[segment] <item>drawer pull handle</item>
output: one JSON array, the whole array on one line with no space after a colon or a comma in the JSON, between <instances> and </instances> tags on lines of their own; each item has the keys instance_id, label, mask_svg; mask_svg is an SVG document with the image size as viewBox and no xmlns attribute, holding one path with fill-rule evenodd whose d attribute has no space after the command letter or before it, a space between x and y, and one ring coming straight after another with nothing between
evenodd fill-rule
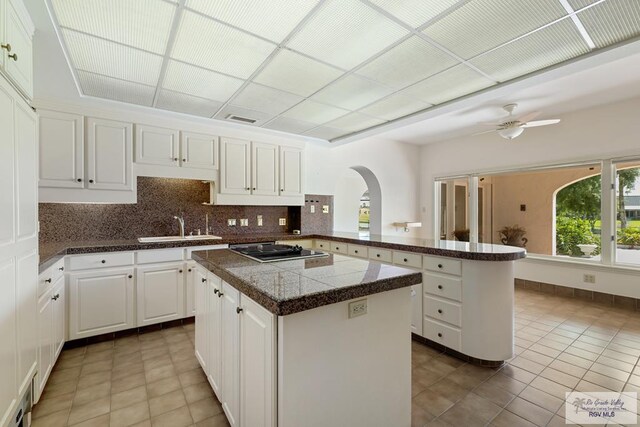
<instances>
[{"instance_id":1,"label":"drawer pull handle","mask_svg":"<svg viewBox=\"0 0 640 427\"><path fill-rule=\"evenodd\" d=\"M442 333L438 333L437 336L440 338L442 338L443 334Z\"/></svg>"},{"instance_id":2,"label":"drawer pull handle","mask_svg":"<svg viewBox=\"0 0 640 427\"><path fill-rule=\"evenodd\" d=\"M128 275L129 280L130 279L133 278L133 275L129 274L131 275Z\"/></svg>"},{"instance_id":3,"label":"drawer pull handle","mask_svg":"<svg viewBox=\"0 0 640 427\"><path fill-rule=\"evenodd\" d=\"M208 280L205 278L203 278L201 279L202 283L206 282Z\"/></svg>"},{"instance_id":4,"label":"drawer pull handle","mask_svg":"<svg viewBox=\"0 0 640 427\"><path fill-rule=\"evenodd\" d=\"M243 310L243 308L239 307L237 307L236 310L237 314L240 314Z\"/></svg>"},{"instance_id":5,"label":"drawer pull handle","mask_svg":"<svg viewBox=\"0 0 640 427\"><path fill-rule=\"evenodd\" d=\"M49 278L45 280L46 283L50 283L53 281L51 280L53 279Z\"/></svg>"},{"instance_id":6,"label":"drawer pull handle","mask_svg":"<svg viewBox=\"0 0 640 427\"><path fill-rule=\"evenodd\" d=\"M441 314L443 313L442 309L438 309L437 311L440 315Z\"/></svg>"},{"instance_id":7,"label":"drawer pull handle","mask_svg":"<svg viewBox=\"0 0 640 427\"><path fill-rule=\"evenodd\" d=\"M438 268L441 269L443 268L443 265L442 264L438 264Z\"/></svg>"},{"instance_id":8,"label":"drawer pull handle","mask_svg":"<svg viewBox=\"0 0 640 427\"><path fill-rule=\"evenodd\" d=\"M404 262L408 262L408 259L406 258L404 258Z\"/></svg>"},{"instance_id":9,"label":"drawer pull handle","mask_svg":"<svg viewBox=\"0 0 640 427\"><path fill-rule=\"evenodd\" d=\"M102 259L104 260L101 260L101 263L104 264L106 263L106 260Z\"/></svg>"},{"instance_id":10,"label":"drawer pull handle","mask_svg":"<svg viewBox=\"0 0 640 427\"><path fill-rule=\"evenodd\" d=\"M441 289L442 291L443 287L442 285L438 285L437 287L440 291Z\"/></svg>"}]
</instances>

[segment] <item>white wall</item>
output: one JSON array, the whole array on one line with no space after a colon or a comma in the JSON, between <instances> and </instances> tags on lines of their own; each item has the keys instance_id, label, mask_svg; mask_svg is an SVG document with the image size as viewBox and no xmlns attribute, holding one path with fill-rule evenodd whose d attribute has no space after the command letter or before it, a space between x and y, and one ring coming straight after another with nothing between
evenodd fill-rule
<instances>
[{"instance_id":1,"label":"white wall","mask_svg":"<svg viewBox=\"0 0 640 427\"><path fill-rule=\"evenodd\" d=\"M640 97L621 102L597 107L562 115L560 124L541 128L527 129L523 135L512 141L505 140L494 134L488 134L445 141L422 147L420 172L422 221L425 225L422 230L425 237L433 237L433 221L434 179L438 177L468 173L489 172L514 168L631 156L640 156L640 121L637 113L640 109ZM553 265L536 263L532 268L533 260L517 262L516 276L525 279L636 297L640 297L639 271L622 273L610 270L605 275L602 269L565 264ZM583 272L594 271L597 277L595 288L583 283Z\"/></svg>"}]
</instances>

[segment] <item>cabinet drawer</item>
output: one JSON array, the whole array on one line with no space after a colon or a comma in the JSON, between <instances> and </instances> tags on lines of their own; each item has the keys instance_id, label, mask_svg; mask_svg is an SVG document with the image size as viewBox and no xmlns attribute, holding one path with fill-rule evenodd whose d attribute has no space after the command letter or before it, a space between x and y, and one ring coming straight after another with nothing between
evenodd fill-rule
<instances>
[{"instance_id":1,"label":"cabinet drawer","mask_svg":"<svg viewBox=\"0 0 640 427\"><path fill-rule=\"evenodd\" d=\"M394 251L393 254L393 263L395 264L417 268L422 268L422 255L413 253Z\"/></svg>"},{"instance_id":2,"label":"cabinet drawer","mask_svg":"<svg viewBox=\"0 0 640 427\"><path fill-rule=\"evenodd\" d=\"M38 296L40 296L51 287L51 285L57 281L64 273L64 261L60 260L40 274L38 280Z\"/></svg>"},{"instance_id":3,"label":"cabinet drawer","mask_svg":"<svg viewBox=\"0 0 640 427\"><path fill-rule=\"evenodd\" d=\"M313 249L313 240L311 239L306 239L302 240L290 240L276 241L276 244L280 244L293 246L297 245L300 246L305 249Z\"/></svg>"},{"instance_id":4,"label":"cabinet drawer","mask_svg":"<svg viewBox=\"0 0 640 427\"><path fill-rule=\"evenodd\" d=\"M349 244L347 248L348 250L348 254L352 256L364 258L368 258L368 249L366 246L354 245Z\"/></svg>"},{"instance_id":5,"label":"cabinet drawer","mask_svg":"<svg viewBox=\"0 0 640 427\"><path fill-rule=\"evenodd\" d=\"M116 252L114 253L106 253L74 256L69 258L69 270L80 270L107 267L134 265L134 252Z\"/></svg>"},{"instance_id":6,"label":"cabinet drawer","mask_svg":"<svg viewBox=\"0 0 640 427\"><path fill-rule=\"evenodd\" d=\"M369 258L383 262L391 263L392 261L393 256L392 255L392 251L383 249L375 248L369 248Z\"/></svg>"},{"instance_id":7,"label":"cabinet drawer","mask_svg":"<svg viewBox=\"0 0 640 427\"><path fill-rule=\"evenodd\" d=\"M348 252L347 247L349 246L345 243L335 242L331 242L331 251L343 254L347 254Z\"/></svg>"},{"instance_id":8,"label":"cabinet drawer","mask_svg":"<svg viewBox=\"0 0 640 427\"><path fill-rule=\"evenodd\" d=\"M137 260L138 264L155 263L165 262L182 261L184 256L184 248L170 248L172 249L167 249L145 250L137 252Z\"/></svg>"},{"instance_id":9,"label":"cabinet drawer","mask_svg":"<svg viewBox=\"0 0 640 427\"><path fill-rule=\"evenodd\" d=\"M423 308L426 316L459 327L461 327L461 305L458 303L451 302L428 296L425 296Z\"/></svg>"},{"instance_id":10,"label":"cabinet drawer","mask_svg":"<svg viewBox=\"0 0 640 427\"><path fill-rule=\"evenodd\" d=\"M315 248L319 250L331 251L331 246L329 241L319 240L315 240Z\"/></svg>"},{"instance_id":11,"label":"cabinet drawer","mask_svg":"<svg viewBox=\"0 0 640 427\"><path fill-rule=\"evenodd\" d=\"M448 258L440 257L428 256L424 256L424 268L427 270L433 271L460 276L462 271L462 261Z\"/></svg>"},{"instance_id":12,"label":"cabinet drawer","mask_svg":"<svg viewBox=\"0 0 640 427\"><path fill-rule=\"evenodd\" d=\"M461 333L460 329L446 325L437 321L429 319L425 317L423 325L423 336L426 338L443 345L453 350L460 351L461 347Z\"/></svg>"},{"instance_id":13,"label":"cabinet drawer","mask_svg":"<svg viewBox=\"0 0 640 427\"><path fill-rule=\"evenodd\" d=\"M462 301L462 280L458 278L442 275L423 272L423 287L425 294L433 295L450 299L457 301Z\"/></svg>"}]
</instances>

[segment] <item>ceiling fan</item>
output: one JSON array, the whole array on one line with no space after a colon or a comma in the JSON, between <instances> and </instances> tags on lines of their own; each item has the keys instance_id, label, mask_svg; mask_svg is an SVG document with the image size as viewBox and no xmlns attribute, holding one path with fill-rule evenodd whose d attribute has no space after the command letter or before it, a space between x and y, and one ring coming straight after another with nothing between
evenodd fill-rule
<instances>
[{"instance_id":1,"label":"ceiling fan","mask_svg":"<svg viewBox=\"0 0 640 427\"><path fill-rule=\"evenodd\" d=\"M496 132L503 138L511 140L522 134L525 128L551 125L559 123L561 119L554 119L531 121L542 113L538 111L519 117L514 116L514 111L517 107L516 103L504 105L503 109L509 114L502 123L481 123L479 124L495 127L495 129L484 131L474 134L477 135L492 132Z\"/></svg>"}]
</instances>

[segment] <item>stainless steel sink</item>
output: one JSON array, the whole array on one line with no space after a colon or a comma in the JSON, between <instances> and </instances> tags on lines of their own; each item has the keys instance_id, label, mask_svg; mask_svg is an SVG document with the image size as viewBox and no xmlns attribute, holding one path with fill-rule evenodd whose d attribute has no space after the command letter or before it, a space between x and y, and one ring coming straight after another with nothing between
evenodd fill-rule
<instances>
[{"instance_id":1,"label":"stainless steel sink","mask_svg":"<svg viewBox=\"0 0 640 427\"><path fill-rule=\"evenodd\" d=\"M183 241L187 241L210 240L218 240L222 238L214 235L190 235L185 237L175 236L171 236L149 237L141 237L137 240L142 243L164 242Z\"/></svg>"}]
</instances>

